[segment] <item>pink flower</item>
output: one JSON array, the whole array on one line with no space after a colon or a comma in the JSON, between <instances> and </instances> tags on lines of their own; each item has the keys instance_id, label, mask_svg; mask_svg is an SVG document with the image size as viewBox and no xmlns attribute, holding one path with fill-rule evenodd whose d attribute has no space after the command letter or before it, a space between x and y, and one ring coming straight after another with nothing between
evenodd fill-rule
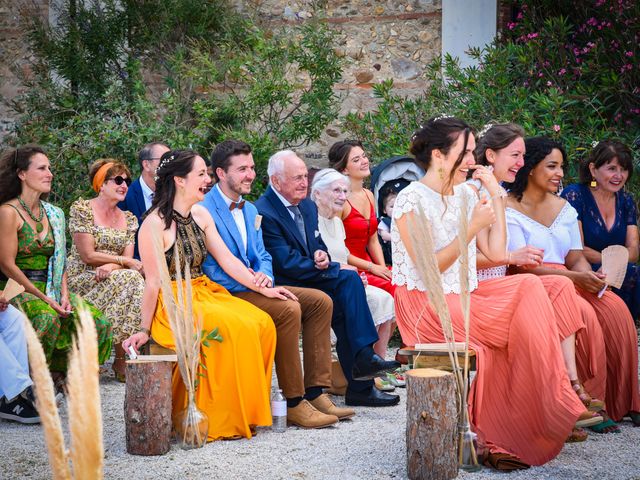
<instances>
[{"instance_id":1,"label":"pink flower","mask_svg":"<svg viewBox=\"0 0 640 480\"><path fill-rule=\"evenodd\" d=\"M550 87L552 86L552 82L551 81L547 81L546 84L549 88Z\"/></svg>"},{"instance_id":2,"label":"pink flower","mask_svg":"<svg viewBox=\"0 0 640 480\"><path fill-rule=\"evenodd\" d=\"M633 55L633 52L631 51L626 51L625 54L625 56L630 57L634 56Z\"/></svg>"},{"instance_id":3,"label":"pink flower","mask_svg":"<svg viewBox=\"0 0 640 480\"><path fill-rule=\"evenodd\" d=\"M509 30L513 30L516 26L517 24L513 22L509 22L507 25L507 27Z\"/></svg>"},{"instance_id":4,"label":"pink flower","mask_svg":"<svg viewBox=\"0 0 640 480\"><path fill-rule=\"evenodd\" d=\"M553 128L554 132L558 133L559 132L560 132L561 127L559 125L555 124L554 123Z\"/></svg>"},{"instance_id":5,"label":"pink flower","mask_svg":"<svg viewBox=\"0 0 640 480\"><path fill-rule=\"evenodd\" d=\"M567 69L563 68L558 71L558 75L560 75L561 76L566 74L566 70Z\"/></svg>"}]
</instances>

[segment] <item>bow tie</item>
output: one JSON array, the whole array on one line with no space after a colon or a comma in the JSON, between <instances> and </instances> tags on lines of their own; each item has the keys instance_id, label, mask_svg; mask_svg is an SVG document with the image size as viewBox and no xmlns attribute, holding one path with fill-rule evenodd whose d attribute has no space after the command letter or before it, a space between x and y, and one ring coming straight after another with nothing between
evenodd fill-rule
<instances>
[{"instance_id":1,"label":"bow tie","mask_svg":"<svg viewBox=\"0 0 640 480\"><path fill-rule=\"evenodd\" d=\"M229 210L232 211L236 208L241 209L243 209L245 202L243 199L242 201L238 202L231 202L231 204L229 206Z\"/></svg>"}]
</instances>

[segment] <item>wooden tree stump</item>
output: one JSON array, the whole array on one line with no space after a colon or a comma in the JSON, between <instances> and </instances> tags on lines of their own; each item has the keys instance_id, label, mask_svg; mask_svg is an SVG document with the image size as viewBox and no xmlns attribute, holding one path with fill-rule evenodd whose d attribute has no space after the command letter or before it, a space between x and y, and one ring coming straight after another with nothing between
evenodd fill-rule
<instances>
[{"instance_id":1,"label":"wooden tree stump","mask_svg":"<svg viewBox=\"0 0 640 480\"><path fill-rule=\"evenodd\" d=\"M126 447L128 453L136 455L162 455L169 452L172 426L171 416L172 412L172 372L176 355L152 355L140 356L134 360L127 360L126 365L126 388L124 408L125 412L126 438Z\"/></svg>"},{"instance_id":2,"label":"wooden tree stump","mask_svg":"<svg viewBox=\"0 0 640 480\"><path fill-rule=\"evenodd\" d=\"M457 451L457 415L456 384L453 374L435 369L413 369L405 373L407 392L407 422L406 426L407 470L408 476L411 480L424 479L442 480L455 478L458 472Z\"/></svg>"}]
</instances>

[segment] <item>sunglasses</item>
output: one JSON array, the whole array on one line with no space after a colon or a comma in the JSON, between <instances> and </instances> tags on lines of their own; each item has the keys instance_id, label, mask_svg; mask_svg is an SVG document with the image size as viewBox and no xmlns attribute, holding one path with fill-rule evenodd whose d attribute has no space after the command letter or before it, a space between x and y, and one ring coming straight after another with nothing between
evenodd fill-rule
<instances>
[{"instance_id":1,"label":"sunglasses","mask_svg":"<svg viewBox=\"0 0 640 480\"><path fill-rule=\"evenodd\" d=\"M116 185L119 186L126 182L127 187L131 186L132 181L129 177L126 178L122 176L119 175L108 179L107 180L113 180Z\"/></svg>"}]
</instances>

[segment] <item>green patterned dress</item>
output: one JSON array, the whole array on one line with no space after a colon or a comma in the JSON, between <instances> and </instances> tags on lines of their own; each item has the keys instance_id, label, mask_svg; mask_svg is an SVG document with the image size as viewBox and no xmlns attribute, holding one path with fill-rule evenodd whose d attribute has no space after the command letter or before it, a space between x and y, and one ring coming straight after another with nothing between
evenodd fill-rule
<instances>
[{"instance_id":1,"label":"green patterned dress","mask_svg":"<svg viewBox=\"0 0 640 480\"><path fill-rule=\"evenodd\" d=\"M60 318L55 310L42 300L33 294L25 292L12 299L11 303L17 308L22 309L30 320L38 335L48 362L50 370L62 372L67 371L67 356L72 344L72 338L77 320L76 308L67 318ZM22 227L18 232L18 250L15 261L17 267L23 270L48 270L49 257L53 256L55 245L54 237L51 227L42 241L38 239L38 235L25 220ZM99 363L104 363L110 356L112 344L112 336L111 325L107 318L97 309L91 305L87 304L94 319L97 332L98 343ZM42 293L46 293L46 282L31 281ZM78 304L80 297L70 293L70 300L73 306ZM0 281L0 289L4 288L6 281Z\"/></svg>"}]
</instances>

